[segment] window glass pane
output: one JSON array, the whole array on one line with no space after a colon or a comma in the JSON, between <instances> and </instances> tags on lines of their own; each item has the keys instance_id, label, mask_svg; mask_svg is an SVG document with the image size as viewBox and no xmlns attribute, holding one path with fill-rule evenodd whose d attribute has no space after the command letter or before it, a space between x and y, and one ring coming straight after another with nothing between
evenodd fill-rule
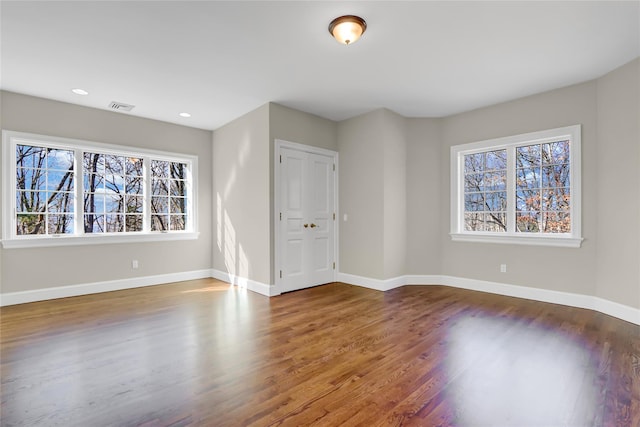
<instances>
[{"instance_id":1,"label":"window glass pane","mask_svg":"<svg viewBox=\"0 0 640 427\"><path fill-rule=\"evenodd\" d=\"M538 144L533 145L518 147L516 149L516 166L519 167L529 168L541 165L541 146Z\"/></svg>"},{"instance_id":2,"label":"window glass pane","mask_svg":"<svg viewBox=\"0 0 640 427\"><path fill-rule=\"evenodd\" d=\"M545 212L543 215L543 231L547 233L571 233L571 227L570 214L567 212Z\"/></svg>"},{"instance_id":3,"label":"window glass pane","mask_svg":"<svg viewBox=\"0 0 640 427\"><path fill-rule=\"evenodd\" d=\"M570 163L570 145L568 140L566 141L561 141L544 144L542 146L542 161L543 165L551 164L555 164Z\"/></svg>"},{"instance_id":4,"label":"window glass pane","mask_svg":"<svg viewBox=\"0 0 640 427\"><path fill-rule=\"evenodd\" d=\"M119 175L106 175L104 179L105 179L105 187L108 193L117 193L119 194L124 193L125 184L125 180L123 176Z\"/></svg>"},{"instance_id":5,"label":"window glass pane","mask_svg":"<svg viewBox=\"0 0 640 427\"><path fill-rule=\"evenodd\" d=\"M521 232L540 232L539 226L540 212L534 211L529 212L516 212L516 231Z\"/></svg>"},{"instance_id":6,"label":"window glass pane","mask_svg":"<svg viewBox=\"0 0 640 427\"><path fill-rule=\"evenodd\" d=\"M538 189L531 190L527 189L518 189L516 192L516 211L527 211L540 210L540 190Z\"/></svg>"},{"instance_id":7,"label":"window glass pane","mask_svg":"<svg viewBox=\"0 0 640 427\"><path fill-rule=\"evenodd\" d=\"M110 213L124 213L124 195L109 194L105 198L105 212Z\"/></svg>"},{"instance_id":8,"label":"window glass pane","mask_svg":"<svg viewBox=\"0 0 640 427\"><path fill-rule=\"evenodd\" d=\"M126 196L125 201L125 213L143 213L143 197L139 196Z\"/></svg>"},{"instance_id":9,"label":"window glass pane","mask_svg":"<svg viewBox=\"0 0 640 427\"><path fill-rule=\"evenodd\" d=\"M84 219L84 229L85 233L101 233L105 231L104 224L104 215L100 214L101 215L87 214Z\"/></svg>"},{"instance_id":10,"label":"window glass pane","mask_svg":"<svg viewBox=\"0 0 640 427\"><path fill-rule=\"evenodd\" d=\"M143 194L143 179L140 177L127 177L125 184L125 190L126 194Z\"/></svg>"},{"instance_id":11,"label":"window glass pane","mask_svg":"<svg viewBox=\"0 0 640 427\"><path fill-rule=\"evenodd\" d=\"M74 222L73 215L67 214L61 214L57 215L47 215L48 230L48 234L74 234Z\"/></svg>"},{"instance_id":12,"label":"window glass pane","mask_svg":"<svg viewBox=\"0 0 640 427\"><path fill-rule=\"evenodd\" d=\"M495 151L491 151L486 153L485 160L485 170L506 170L507 164L507 155L506 150L499 150Z\"/></svg>"},{"instance_id":13,"label":"window glass pane","mask_svg":"<svg viewBox=\"0 0 640 427\"><path fill-rule=\"evenodd\" d=\"M539 188L541 183L540 176L540 168L518 168L516 171L516 184L518 187L529 188Z\"/></svg>"},{"instance_id":14,"label":"window glass pane","mask_svg":"<svg viewBox=\"0 0 640 427\"><path fill-rule=\"evenodd\" d=\"M484 174L469 174L465 176L465 191L483 191L484 189L483 182L484 178Z\"/></svg>"},{"instance_id":15,"label":"window glass pane","mask_svg":"<svg viewBox=\"0 0 640 427\"><path fill-rule=\"evenodd\" d=\"M106 214L105 217L105 231L110 233L115 232L124 232L124 215L120 214Z\"/></svg>"},{"instance_id":16,"label":"window glass pane","mask_svg":"<svg viewBox=\"0 0 640 427\"><path fill-rule=\"evenodd\" d=\"M74 193L66 192L48 192L47 195L47 210L49 213L56 212L64 212L66 213L73 212L74 208Z\"/></svg>"},{"instance_id":17,"label":"window glass pane","mask_svg":"<svg viewBox=\"0 0 640 427\"><path fill-rule=\"evenodd\" d=\"M129 157L125 161L125 167L126 175L139 177L143 176L143 163L142 159Z\"/></svg>"},{"instance_id":18,"label":"window glass pane","mask_svg":"<svg viewBox=\"0 0 640 427\"><path fill-rule=\"evenodd\" d=\"M104 155L105 169L105 174L120 175L120 176L124 175L125 168L124 166L125 158L121 156L113 155Z\"/></svg>"},{"instance_id":19,"label":"window glass pane","mask_svg":"<svg viewBox=\"0 0 640 427\"><path fill-rule=\"evenodd\" d=\"M52 190L56 190L73 191L73 171L64 171L48 170L46 174L47 189Z\"/></svg>"},{"instance_id":20,"label":"window glass pane","mask_svg":"<svg viewBox=\"0 0 640 427\"><path fill-rule=\"evenodd\" d=\"M484 200L483 193L466 193L465 196L465 211L484 211Z\"/></svg>"},{"instance_id":21,"label":"window glass pane","mask_svg":"<svg viewBox=\"0 0 640 427\"><path fill-rule=\"evenodd\" d=\"M502 212L493 212L489 213L485 213L485 231L496 232L502 232L506 231L506 213Z\"/></svg>"},{"instance_id":22,"label":"window glass pane","mask_svg":"<svg viewBox=\"0 0 640 427\"><path fill-rule=\"evenodd\" d=\"M487 173L484 176L484 185L483 189L488 191L495 190L506 190L506 171L499 172Z\"/></svg>"},{"instance_id":23,"label":"window glass pane","mask_svg":"<svg viewBox=\"0 0 640 427\"><path fill-rule=\"evenodd\" d=\"M170 169L170 177L173 179L180 179L182 180L186 179L187 166L185 163L171 162Z\"/></svg>"},{"instance_id":24,"label":"window glass pane","mask_svg":"<svg viewBox=\"0 0 640 427\"><path fill-rule=\"evenodd\" d=\"M96 174L84 174L84 180L83 184L84 188L84 192L95 192L99 190L104 190L104 176Z\"/></svg>"},{"instance_id":25,"label":"window glass pane","mask_svg":"<svg viewBox=\"0 0 640 427\"><path fill-rule=\"evenodd\" d=\"M151 227L152 231L164 231L168 230L168 215L154 214L153 214L151 219L152 219Z\"/></svg>"},{"instance_id":26,"label":"window glass pane","mask_svg":"<svg viewBox=\"0 0 640 427\"><path fill-rule=\"evenodd\" d=\"M44 192L34 191L18 191L16 194L16 206L17 212L46 212L46 207L47 193L43 191Z\"/></svg>"},{"instance_id":27,"label":"window glass pane","mask_svg":"<svg viewBox=\"0 0 640 427\"><path fill-rule=\"evenodd\" d=\"M33 190L44 189L46 184L46 169L18 168L16 170L16 189L29 189Z\"/></svg>"},{"instance_id":28,"label":"window glass pane","mask_svg":"<svg viewBox=\"0 0 640 427\"><path fill-rule=\"evenodd\" d=\"M471 213L465 213L464 215L465 231L484 231L484 214L480 212L475 212Z\"/></svg>"},{"instance_id":29,"label":"window glass pane","mask_svg":"<svg viewBox=\"0 0 640 427\"><path fill-rule=\"evenodd\" d=\"M507 192L486 192L485 195L485 202L486 210L493 211L505 211L507 202Z\"/></svg>"},{"instance_id":30,"label":"window glass pane","mask_svg":"<svg viewBox=\"0 0 640 427\"><path fill-rule=\"evenodd\" d=\"M476 154L470 154L464 156L465 169L465 173L469 173L475 171L484 171L484 153L478 153Z\"/></svg>"},{"instance_id":31,"label":"window glass pane","mask_svg":"<svg viewBox=\"0 0 640 427\"><path fill-rule=\"evenodd\" d=\"M542 168L542 187L568 187L570 184L569 163L560 165L546 166Z\"/></svg>"},{"instance_id":32,"label":"window glass pane","mask_svg":"<svg viewBox=\"0 0 640 427\"><path fill-rule=\"evenodd\" d=\"M143 215L125 215L125 223L126 231L131 232L138 232L143 230Z\"/></svg>"},{"instance_id":33,"label":"window glass pane","mask_svg":"<svg viewBox=\"0 0 640 427\"><path fill-rule=\"evenodd\" d=\"M185 230L185 216L183 215L171 215L170 218L170 229L173 231L181 231Z\"/></svg>"},{"instance_id":34,"label":"window glass pane","mask_svg":"<svg viewBox=\"0 0 640 427\"><path fill-rule=\"evenodd\" d=\"M74 153L70 150L66 150L50 148L47 151L47 168L52 169L64 171L73 171Z\"/></svg>"},{"instance_id":35,"label":"window glass pane","mask_svg":"<svg viewBox=\"0 0 640 427\"><path fill-rule=\"evenodd\" d=\"M101 213L105 212L105 204L104 195L101 193L96 194L94 193L85 194L84 209L86 213Z\"/></svg>"},{"instance_id":36,"label":"window glass pane","mask_svg":"<svg viewBox=\"0 0 640 427\"><path fill-rule=\"evenodd\" d=\"M46 234L46 228L45 221L46 215L42 214L23 214L19 213L17 216L17 225L16 234L19 235Z\"/></svg>"},{"instance_id":37,"label":"window glass pane","mask_svg":"<svg viewBox=\"0 0 640 427\"><path fill-rule=\"evenodd\" d=\"M545 211L570 211L570 200L571 200L569 188L556 188L554 189L547 189L542 191L542 206Z\"/></svg>"},{"instance_id":38,"label":"window glass pane","mask_svg":"<svg viewBox=\"0 0 640 427\"><path fill-rule=\"evenodd\" d=\"M93 153L85 152L83 155L83 169L84 173L90 173L105 174L105 159L104 155L97 153Z\"/></svg>"},{"instance_id":39,"label":"window glass pane","mask_svg":"<svg viewBox=\"0 0 640 427\"><path fill-rule=\"evenodd\" d=\"M152 190L152 195L157 196L165 196L169 194L169 181L166 179L152 179L152 185L151 192Z\"/></svg>"},{"instance_id":40,"label":"window glass pane","mask_svg":"<svg viewBox=\"0 0 640 427\"><path fill-rule=\"evenodd\" d=\"M157 178L169 178L169 162L165 161L155 160L151 160L151 173L152 177Z\"/></svg>"},{"instance_id":41,"label":"window glass pane","mask_svg":"<svg viewBox=\"0 0 640 427\"><path fill-rule=\"evenodd\" d=\"M152 197L151 202L152 213L168 213L169 198L167 197Z\"/></svg>"},{"instance_id":42,"label":"window glass pane","mask_svg":"<svg viewBox=\"0 0 640 427\"><path fill-rule=\"evenodd\" d=\"M186 211L186 199L184 198L171 198L170 207L170 213L185 213Z\"/></svg>"},{"instance_id":43,"label":"window glass pane","mask_svg":"<svg viewBox=\"0 0 640 427\"><path fill-rule=\"evenodd\" d=\"M170 187L170 192L171 196L175 196L182 197L186 196L186 181L178 180L171 180Z\"/></svg>"},{"instance_id":44,"label":"window glass pane","mask_svg":"<svg viewBox=\"0 0 640 427\"><path fill-rule=\"evenodd\" d=\"M31 146L27 145L16 145L16 167L41 168L45 168L46 150L44 147Z\"/></svg>"}]
</instances>

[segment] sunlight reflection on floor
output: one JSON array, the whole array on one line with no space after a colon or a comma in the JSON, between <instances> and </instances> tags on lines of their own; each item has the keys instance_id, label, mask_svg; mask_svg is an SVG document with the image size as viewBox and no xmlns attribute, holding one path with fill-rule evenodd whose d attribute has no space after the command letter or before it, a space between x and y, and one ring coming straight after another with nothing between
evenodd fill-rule
<instances>
[{"instance_id":1,"label":"sunlight reflection on floor","mask_svg":"<svg viewBox=\"0 0 640 427\"><path fill-rule=\"evenodd\" d=\"M545 328L541 325L513 324L511 320L495 318L462 317L451 326L448 335L447 375L450 383L447 389L447 401L453 408L457 421L462 425L496 425L497 420L507 426L592 425L599 420L598 405L599 388L597 378L598 359L578 342L568 338L560 331Z\"/></svg>"},{"instance_id":2,"label":"sunlight reflection on floor","mask_svg":"<svg viewBox=\"0 0 640 427\"><path fill-rule=\"evenodd\" d=\"M233 289L233 286L228 284L224 284L220 283L222 284L207 287L203 288L194 289L183 291L180 292L183 293L190 293L211 292L217 292L228 291Z\"/></svg>"}]
</instances>

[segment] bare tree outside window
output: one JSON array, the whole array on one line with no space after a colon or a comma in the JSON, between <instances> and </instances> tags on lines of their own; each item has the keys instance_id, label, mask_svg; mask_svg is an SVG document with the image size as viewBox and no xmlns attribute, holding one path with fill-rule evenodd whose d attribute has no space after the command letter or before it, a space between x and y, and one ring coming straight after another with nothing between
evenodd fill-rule
<instances>
[{"instance_id":1,"label":"bare tree outside window","mask_svg":"<svg viewBox=\"0 0 640 427\"><path fill-rule=\"evenodd\" d=\"M20 235L41 234L69 234L74 232L74 151L30 145L16 145L16 213L17 219L16 234Z\"/></svg>"},{"instance_id":2,"label":"bare tree outside window","mask_svg":"<svg viewBox=\"0 0 640 427\"><path fill-rule=\"evenodd\" d=\"M506 182L507 178L507 154L505 149L464 155L464 218L465 230L474 231L503 232L507 230L506 214L507 204Z\"/></svg>"},{"instance_id":3,"label":"bare tree outside window","mask_svg":"<svg viewBox=\"0 0 640 427\"><path fill-rule=\"evenodd\" d=\"M151 231L181 231L186 229L187 185L187 163L165 161L161 160L151 160Z\"/></svg>"},{"instance_id":4,"label":"bare tree outside window","mask_svg":"<svg viewBox=\"0 0 640 427\"><path fill-rule=\"evenodd\" d=\"M142 159L116 155L86 152L83 155L84 197L84 233L113 233L142 231L143 227L143 163Z\"/></svg>"},{"instance_id":5,"label":"bare tree outside window","mask_svg":"<svg viewBox=\"0 0 640 427\"><path fill-rule=\"evenodd\" d=\"M570 197L570 145L568 140L517 147L516 152L516 231L523 232L565 233L571 232Z\"/></svg>"}]
</instances>

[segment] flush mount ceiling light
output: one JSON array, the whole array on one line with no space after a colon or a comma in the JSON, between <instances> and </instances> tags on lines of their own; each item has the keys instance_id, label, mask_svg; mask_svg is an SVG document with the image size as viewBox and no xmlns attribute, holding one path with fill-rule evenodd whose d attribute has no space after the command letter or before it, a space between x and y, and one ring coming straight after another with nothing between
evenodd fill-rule
<instances>
[{"instance_id":1,"label":"flush mount ceiling light","mask_svg":"<svg viewBox=\"0 0 640 427\"><path fill-rule=\"evenodd\" d=\"M178 114L180 115L178 116L184 117L182 118L187 118L191 117L191 114L186 112L182 112Z\"/></svg>"},{"instance_id":2,"label":"flush mount ceiling light","mask_svg":"<svg viewBox=\"0 0 640 427\"><path fill-rule=\"evenodd\" d=\"M75 88L70 90L72 91L72 92L78 95L88 95L89 93L87 91L80 88Z\"/></svg>"},{"instance_id":3,"label":"flush mount ceiling light","mask_svg":"<svg viewBox=\"0 0 640 427\"><path fill-rule=\"evenodd\" d=\"M338 42L348 45L357 41L365 31L367 27L366 22L360 17L352 15L345 15L334 19L329 25L328 30Z\"/></svg>"}]
</instances>

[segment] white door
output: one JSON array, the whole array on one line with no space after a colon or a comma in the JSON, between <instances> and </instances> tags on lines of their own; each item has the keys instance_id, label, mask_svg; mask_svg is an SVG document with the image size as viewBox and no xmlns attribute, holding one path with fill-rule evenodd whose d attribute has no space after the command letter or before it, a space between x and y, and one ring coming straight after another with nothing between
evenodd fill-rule
<instances>
[{"instance_id":1,"label":"white door","mask_svg":"<svg viewBox=\"0 0 640 427\"><path fill-rule=\"evenodd\" d=\"M335 218L334 203L334 156L281 147L279 168L280 190L279 235L280 253L280 277L281 291L285 292L335 281L334 230Z\"/></svg>"}]
</instances>

